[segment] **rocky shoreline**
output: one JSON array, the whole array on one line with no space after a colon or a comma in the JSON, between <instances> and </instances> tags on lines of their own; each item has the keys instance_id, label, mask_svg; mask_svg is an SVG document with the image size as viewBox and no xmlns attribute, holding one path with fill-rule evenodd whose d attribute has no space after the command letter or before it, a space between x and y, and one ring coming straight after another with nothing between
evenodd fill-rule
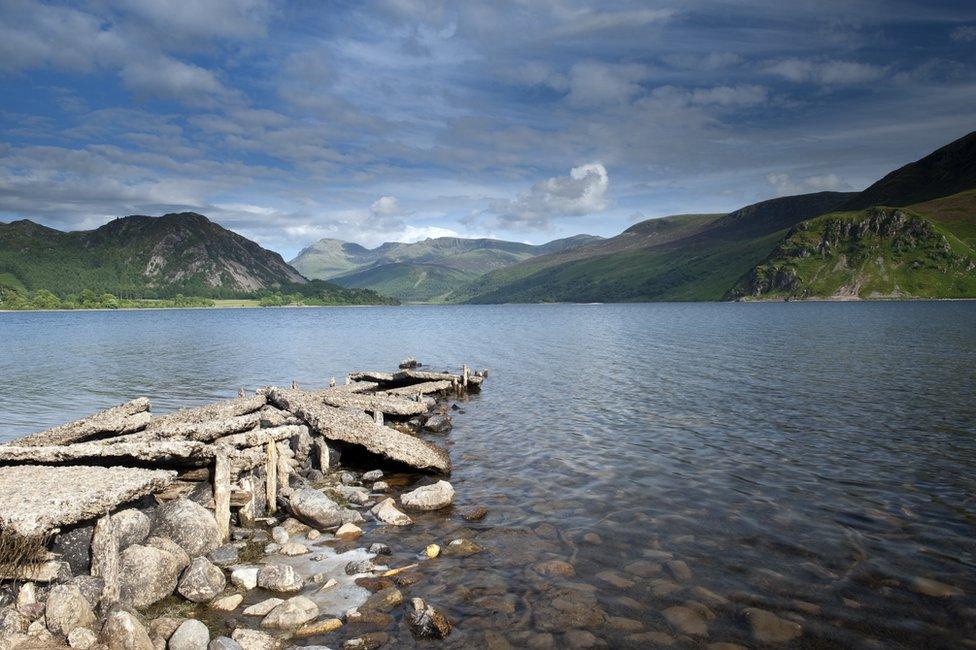
<instances>
[{"instance_id":1,"label":"rocky shoreline","mask_svg":"<svg viewBox=\"0 0 976 650\"><path fill-rule=\"evenodd\" d=\"M394 640L389 632L395 614L417 640L443 639L453 625L435 604L410 595L410 588L439 557L467 557L483 549L463 535L413 550L411 561L392 560L405 554L369 538L382 529L410 526L418 515L451 507L455 496L447 452L432 442L452 429L452 409L483 382L488 372L430 373L408 358L395 373L353 373L344 384L317 390L267 388L220 403L151 418L145 398L0 446L0 650L47 647L120 650L258 650L326 644L350 648L377 648ZM488 513L482 506L452 511L461 520L478 521Z\"/></svg>"}]
</instances>

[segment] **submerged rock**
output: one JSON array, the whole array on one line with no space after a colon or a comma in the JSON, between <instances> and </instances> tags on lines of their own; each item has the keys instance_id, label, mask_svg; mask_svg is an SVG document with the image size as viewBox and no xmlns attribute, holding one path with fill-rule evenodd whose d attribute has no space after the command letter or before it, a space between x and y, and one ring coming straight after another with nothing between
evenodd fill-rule
<instances>
[{"instance_id":1,"label":"submerged rock","mask_svg":"<svg viewBox=\"0 0 976 650\"><path fill-rule=\"evenodd\" d=\"M362 612L378 611L379 612L388 612L403 602L402 592L394 587L390 587L381 590L371 595L358 609Z\"/></svg>"},{"instance_id":2,"label":"submerged rock","mask_svg":"<svg viewBox=\"0 0 976 650\"><path fill-rule=\"evenodd\" d=\"M121 601L130 603L137 608L144 608L170 595L176 588L181 569L178 559L168 552L154 547L135 544L128 547L120 556L120 567L119 576Z\"/></svg>"},{"instance_id":3,"label":"submerged rock","mask_svg":"<svg viewBox=\"0 0 976 650\"><path fill-rule=\"evenodd\" d=\"M330 618L308 623L303 625L294 632L294 636L298 638L304 638L326 634L341 628L343 624L342 621L336 618Z\"/></svg>"},{"instance_id":4,"label":"submerged rock","mask_svg":"<svg viewBox=\"0 0 976 650\"><path fill-rule=\"evenodd\" d=\"M279 593L291 593L299 591L302 587L304 583L303 577L292 567L288 565L276 564L266 564L259 569L258 578L258 586Z\"/></svg>"},{"instance_id":5,"label":"submerged rock","mask_svg":"<svg viewBox=\"0 0 976 650\"><path fill-rule=\"evenodd\" d=\"M468 521L479 521L485 518L488 513L488 509L483 506L473 506L463 509L460 514L462 518Z\"/></svg>"},{"instance_id":6,"label":"submerged rock","mask_svg":"<svg viewBox=\"0 0 976 650\"><path fill-rule=\"evenodd\" d=\"M388 643L389 639L389 635L382 632L372 632L346 641L343 646L344 650L374 650Z\"/></svg>"},{"instance_id":7,"label":"submerged rock","mask_svg":"<svg viewBox=\"0 0 976 650\"><path fill-rule=\"evenodd\" d=\"M663 614L668 622L679 632L691 636L706 637L708 634L708 627L707 622L701 614L690 607L678 606L673 606L664 610Z\"/></svg>"},{"instance_id":8,"label":"submerged rock","mask_svg":"<svg viewBox=\"0 0 976 650\"><path fill-rule=\"evenodd\" d=\"M429 417L424 424L425 429L433 433L445 433L451 430L453 426L452 420L449 415L440 414L436 414Z\"/></svg>"},{"instance_id":9,"label":"submerged rock","mask_svg":"<svg viewBox=\"0 0 976 650\"><path fill-rule=\"evenodd\" d=\"M419 510L436 510L449 506L453 501L455 493L453 486L447 481L439 480L437 483L420 487L412 491L401 495L401 502L408 508Z\"/></svg>"},{"instance_id":10,"label":"submerged rock","mask_svg":"<svg viewBox=\"0 0 976 650\"><path fill-rule=\"evenodd\" d=\"M195 619L186 619L177 629L169 639L167 646L169 650L207 650L210 639L210 632L206 625Z\"/></svg>"},{"instance_id":11,"label":"submerged rock","mask_svg":"<svg viewBox=\"0 0 976 650\"><path fill-rule=\"evenodd\" d=\"M411 602L413 611L409 615L409 623L413 634L419 638L426 639L430 638L437 639L442 639L450 633L452 626L445 616L419 598L414 598Z\"/></svg>"},{"instance_id":12,"label":"submerged rock","mask_svg":"<svg viewBox=\"0 0 976 650\"><path fill-rule=\"evenodd\" d=\"M210 511L195 502L185 498L175 500L159 506L156 510L151 529L152 535L170 539L184 549L191 558L209 553L221 545L221 536L216 521Z\"/></svg>"},{"instance_id":13,"label":"submerged rock","mask_svg":"<svg viewBox=\"0 0 976 650\"><path fill-rule=\"evenodd\" d=\"M217 567L205 557L196 557L183 573L178 584L178 592L185 598L193 602L201 603L210 601L223 590L226 584L225 577L222 570Z\"/></svg>"},{"instance_id":14,"label":"submerged rock","mask_svg":"<svg viewBox=\"0 0 976 650\"><path fill-rule=\"evenodd\" d=\"M290 498L290 508L294 515L303 521L318 528L330 528L341 525L344 521L342 509L338 504L320 491L309 488L294 491Z\"/></svg>"},{"instance_id":15,"label":"submerged rock","mask_svg":"<svg viewBox=\"0 0 976 650\"><path fill-rule=\"evenodd\" d=\"M446 556L451 557L467 557L480 552L484 549L471 540L465 539L454 539L442 549L442 553Z\"/></svg>"},{"instance_id":16,"label":"submerged rock","mask_svg":"<svg viewBox=\"0 0 976 650\"><path fill-rule=\"evenodd\" d=\"M779 617L765 610L750 607L743 610L743 614L749 623L753 639L759 643L784 643L799 637L802 633L802 627L796 623Z\"/></svg>"},{"instance_id":17,"label":"submerged rock","mask_svg":"<svg viewBox=\"0 0 976 650\"><path fill-rule=\"evenodd\" d=\"M911 589L917 593L933 597L941 598L961 596L964 595L964 591L957 587L928 578L920 577L914 577L911 582Z\"/></svg>"}]
</instances>

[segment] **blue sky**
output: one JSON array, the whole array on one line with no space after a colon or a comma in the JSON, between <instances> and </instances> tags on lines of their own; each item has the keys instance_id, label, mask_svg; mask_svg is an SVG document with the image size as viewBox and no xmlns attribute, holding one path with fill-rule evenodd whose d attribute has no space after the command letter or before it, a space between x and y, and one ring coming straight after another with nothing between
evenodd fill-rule
<instances>
[{"instance_id":1,"label":"blue sky","mask_svg":"<svg viewBox=\"0 0 976 650\"><path fill-rule=\"evenodd\" d=\"M637 220L677 213L727 211L765 198L808 191L861 189L889 171L976 128L976 3L866 1L647 2L548 0L481 3L402 0L322 3L263 0L97 0L69 3L4 0L0 8L0 221L27 217L61 229L92 228L120 215L196 210L288 257L322 236L368 244L441 235L491 236L537 243L582 232L612 236Z\"/></svg>"}]
</instances>

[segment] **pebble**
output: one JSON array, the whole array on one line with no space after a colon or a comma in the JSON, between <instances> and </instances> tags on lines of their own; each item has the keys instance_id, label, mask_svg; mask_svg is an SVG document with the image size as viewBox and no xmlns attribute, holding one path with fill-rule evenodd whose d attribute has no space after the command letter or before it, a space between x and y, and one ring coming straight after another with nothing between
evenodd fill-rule
<instances>
[{"instance_id":1,"label":"pebble","mask_svg":"<svg viewBox=\"0 0 976 650\"><path fill-rule=\"evenodd\" d=\"M380 480L384 475L381 470L372 470L363 474L362 479L368 482L374 482Z\"/></svg>"},{"instance_id":2,"label":"pebble","mask_svg":"<svg viewBox=\"0 0 976 650\"><path fill-rule=\"evenodd\" d=\"M483 550L478 544L466 539L453 539L442 551L445 556L456 557L466 557L477 553Z\"/></svg>"},{"instance_id":3,"label":"pebble","mask_svg":"<svg viewBox=\"0 0 976 650\"><path fill-rule=\"evenodd\" d=\"M638 560L625 566L624 569L627 573L640 577L650 577L659 574L663 567L657 563L644 560Z\"/></svg>"},{"instance_id":4,"label":"pebble","mask_svg":"<svg viewBox=\"0 0 976 650\"><path fill-rule=\"evenodd\" d=\"M305 545L294 542L290 542L281 546L279 553L286 556L295 556L307 554L309 550Z\"/></svg>"},{"instance_id":5,"label":"pebble","mask_svg":"<svg viewBox=\"0 0 976 650\"><path fill-rule=\"evenodd\" d=\"M582 540L589 544L595 545L599 545L603 543L602 539L597 533L590 532L583 535Z\"/></svg>"},{"instance_id":6,"label":"pebble","mask_svg":"<svg viewBox=\"0 0 976 650\"><path fill-rule=\"evenodd\" d=\"M624 577L614 570L606 570L596 574L596 578L597 578L619 589L628 589L634 586L634 581Z\"/></svg>"},{"instance_id":7,"label":"pebble","mask_svg":"<svg viewBox=\"0 0 976 650\"><path fill-rule=\"evenodd\" d=\"M583 630L571 630L566 632L564 636L568 648L592 648L599 646L599 639L589 631Z\"/></svg>"},{"instance_id":8,"label":"pebble","mask_svg":"<svg viewBox=\"0 0 976 650\"><path fill-rule=\"evenodd\" d=\"M369 552L378 555L391 555L391 550L389 546L385 544L381 543L374 543L368 548Z\"/></svg>"},{"instance_id":9,"label":"pebble","mask_svg":"<svg viewBox=\"0 0 976 650\"><path fill-rule=\"evenodd\" d=\"M376 568L372 561L367 559L355 562L351 562L346 565L344 570L347 575L353 575L370 573Z\"/></svg>"},{"instance_id":10,"label":"pebble","mask_svg":"<svg viewBox=\"0 0 976 650\"><path fill-rule=\"evenodd\" d=\"M319 538L321 535L320 531L314 529L310 529L306 536L308 540L313 541Z\"/></svg>"},{"instance_id":11,"label":"pebble","mask_svg":"<svg viewBox=\"0 0 976 650\"><path fill-rule=\"evenodd\" d=\"M241 567L233 570L230 577L232 584L240 588L247 590L254 589L257 585L258 571L260 570L256 567Z\"/></svg>"},{"instance_id":12,"label":"pebble","mask_svg":"<svg viewBox=\"0 0 976 650\"><path fill-rule=\"evenodd\" d=\"M345 485L351 485L357 481L356 475L351 472L347 471L343 471L339 473L338 477L341 483Z\"/></svg>"},{"instance_id":13,"label":"pebble","mask_svg":"<svg viewBox=\"0 0 976 650\"><path fill-rule=\"evenodd\" d=\"M431 544L426 547L425 552L425 556L430 559L433 559L439 556L440 552L440 547L436 544Z\"/></svg>"},{"instance_id":14,"label":"pebble","mask_svg":"<svg viewBox=\"0 0 976 650\"><path fill-rule=\"evenodd\" d=\"M271 535L274 542L280 545L282 545L288 542L290 538L290 536L283 526L275 526L271 531Z\"/></svg>"},{"instance_id":15,"label":"pebble","mask_svg":"<svg viewBox=\"0 0 976 650\"><path fill-rule=\"evenodd\" d=\"M243 594L235 594L217 599L212 602L210 606L213 609L220 611L232 611L238 607L243 600Z\"/></svg>"},{"instance_id":16,"label":"pebble","mask_svg":"<svg viewBox=\"0 0 976 650\"><path fill-rule=\"evenodd\" d=\"M363 532L361 528L351 523L345 523L335 532L335 536L341 539L355 539L361 536Z\"/></svg>"},{"instance_id":17,"label":"pebble","mask_svg":"<svg viewBox=\"0 0 976 650\"><path fill-rule=\"evenodd\" d=\"M667 561L667 566L670 572L675 579L681 582L685 582L691 579L692 573L688 565L684 561L678 560Z\"/></svg>"},{"instance_id":18,"label":"pebble","mask_svg":"<svg viewBox=\"0 0 976 650\"><path fill-rule=\"evenodd\" d=\"M265 616L276 607L284 602L284 600L280 598L270 598L250 606L243 610L243 614L249 616Z\"/></svg>"},{"instance_id":19,"label":"pebble","mask_svg":"<svg viewBox=\"0 0 976 650\"><path fill-rule=\"evenodd\" d=\"M472 506L464 509L460 513L462 518L468 521L480 521L484 519L488 513L488 509L483 506Z\"/></svg>"},{"instance_id":20,"label":"pebble","mask_svg":"<svg viewBox=\"0 0 976 650\"><path fill-rule=\"evenodd\" d=\"M536 572L542 575L548 576L571 577L575 575L575 569L570 563L559 560L548 560L534 565L533 568Z\"/></svg>"},{"instance_id":21,"label":"pebble","mask_svg":"<svg viewBox=\"0 0 976 650\"><path fill-rule=\"evenodd\" d=\"M300 638L304 638L326 634L341 628L343 624L341 620L336 618L331 618L304 624L295 631L294 636Z\"/></svg>"},{"instance_id":22,"label":"pebble","mask_svg":"<svg viewBox=\"0 0 976 650\"><path fill-rule=\"evenodd\" d=\"M377 492L389 490L389 484L384 481L376 481L372 486L372 490Z\"/></svg>"}]
</instances>

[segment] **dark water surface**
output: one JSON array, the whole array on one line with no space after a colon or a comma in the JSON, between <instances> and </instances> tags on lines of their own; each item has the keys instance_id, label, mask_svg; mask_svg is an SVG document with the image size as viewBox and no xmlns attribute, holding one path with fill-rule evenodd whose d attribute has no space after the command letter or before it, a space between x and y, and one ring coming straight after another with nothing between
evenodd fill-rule
<instances>
[{"instance_id":1,"label":"dark water surface","mask_svg":"<svg viewBox=\"0 0 976 650\"><path fill-rule=\"evenodd\" d=\"M468 535L488 550L465 559L442 558L424 566L424 580L404 591L429 599L458 624L444 646L560 647L600 640L613 647L700 646L722 641L756 648L749 607L801 624L800 647L973 647L976 639L976 302L956 303L572 305L30 313L0 313L0 438L37 430L146 394L157 412L235 395L237 388L276 384L320 385L355 369L388 369L408 353L435 367L468 364L493 370L483 392L466 402L449 437L458 505L485 505L491 512L484 521L471 525L448 513L423 515L410 530L385 530L363 540L388 540L406 563L428 543ZM553 559L571 563L575 576L556 575L538 564ZM403 645L414 643L399 617L392 632ZM342 631L322 641L335 647L352 632ZM954 596L925 595L951 588Z\"/></svg>"}]
</instances>

